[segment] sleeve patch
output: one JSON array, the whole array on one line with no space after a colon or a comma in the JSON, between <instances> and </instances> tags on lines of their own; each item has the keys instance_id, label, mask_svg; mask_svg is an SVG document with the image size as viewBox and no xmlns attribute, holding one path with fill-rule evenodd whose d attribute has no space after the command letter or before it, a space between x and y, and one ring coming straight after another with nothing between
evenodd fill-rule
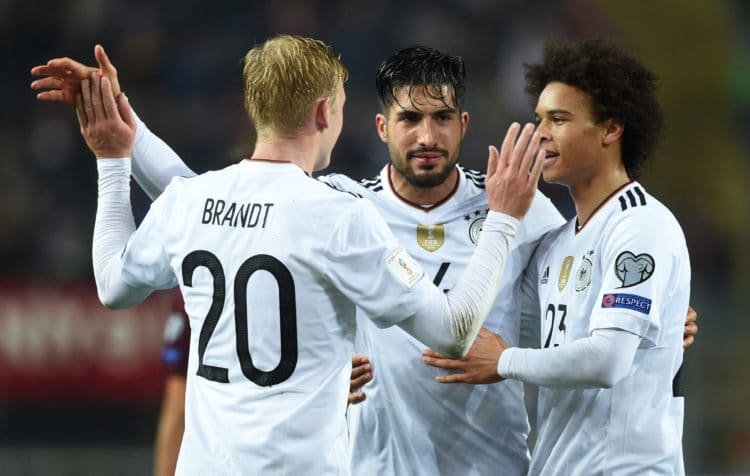
<instances>
[{"instance_id":1,"label":"sleeve patch","mask_svg":"<svg viewBox=\"0 0 750 476\"><path fill-rule=\"evenodd\" d=\"M646 281L653 275L655 267L655 261L651 255L645 253L637 255L629 251L624 251L617 256L615 266L615 274L622 284L621 288L631 287Z\"/></svg>"},{"instance_id":2,"label":"sleeve patch","mask_svg":"<svg viewBox=\"0 0 750 476\"><path fill-rule=\"evenodd\" d=\"M650 299L644 297L631 294L605 294L603 297L601 307L604 308L621 308L636 311L646 315L650 313L652 302Z\"/></svg>"},{"instance_id":3,"label":"sleeve patch","mask_svg":"<svg viewBox=\"0 0 750 476\"><path fill-rule=\"evenodd\" d=\"M424 274L422 270L416 262L403 247L400 247L384 260L390 272L405 285L411 289Z\"/></svg>"}]
</instances>

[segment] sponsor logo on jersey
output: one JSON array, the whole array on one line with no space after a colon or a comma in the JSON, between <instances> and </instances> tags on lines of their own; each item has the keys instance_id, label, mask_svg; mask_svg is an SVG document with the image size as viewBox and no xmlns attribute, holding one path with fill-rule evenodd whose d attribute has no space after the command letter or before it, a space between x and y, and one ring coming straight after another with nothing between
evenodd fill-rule
<instances>
[{"instance_id":1,"label":"sponsor logo on jersey","mask_svg":"<svg viewBox=\"0 0 750 476\"><path fill-rule=\"evenodd\" d=\"M644 253L636 255L628 250L619 254L616 259L615 268L615 274L622 284L622 288L634 286L648 280L653 274L655 267L655 262L652 256Z\"/></svg>"},{"instance_id":2,"label":"sponsor logo on jersey","mask_svg":"<svg viewBox=\"0 0 750 476\"><path fill-rule=\"evenodd\" d=\"M464 219L468 224L468 234L471 241L474 245L477 245L483 224L490 209L478 209L465 215Z\"/></svg>"},{"instance_id":3,"label":"sponsor logo on jersey","mask_svg":"<svg viewBox=\"0 0 750 476\"><path fill-rule=\"evenodd\" d=\"M574 260L573 256L568 256L564 258L559 275L558 282L558 288L561 293L569 281L570 274Z\"/></svg>"},{"instance_id":4,"label":"sponsor logo on jersey","mask_svg":"<svg viewBox=\"0 0 750 476\"><path fill-rule=\"evenodd\" d=\"M540 284L547 284L549 279L549 267L548 265L545 269L543 274L540 280Z\"/></svg>"},{"instance_id":5,"label":"sponsor logo on jersey","mask_svg":"<svg viewBox=\"0 0 750 476\"><path fill-rule=\"evenodd\" d=\"M601 307L604 308L620 308L633 310L647 315L649 314L652 303L650 299L644 297L631 294L607 294L603 296Z\"/></svg>"},{"instance_id":6,"label":"sponsor logo on jersey","mask_svg":"<svg viewBox=\"0 0 750 476\"><path fill-rule=\"evenodd\" d=\"M414 286L424 274L418 264L408 253L404 248L399 248L386 258L385 262L390 272L405 285L410 288Z\"/></svg>"},{"instance_id":7,"label":"sponsor logo on jersey","mask_svg":"<svg viewBox=\"0 0 750 476\"><path fill-rule=\"evenodd\" d=\"M418 224L417 229L417 242L419 246L428 251L433 252L439 249L444 244L445 238L445 227L443 224L437 225L428 225Z\"/></svg>"},{"instance_id":8,"label":"sponsor logo on jersey","mask_svg":"<svg viewBox=\"0 0 750 476\"><path fill-rule=\"evenodd\" d=\"M593 251L590 251L582 257L582 262L576 275L575 291L580 292L585 290L591 285L593 264L590 257L593 256Z\"/></svg>"}]
</instances>

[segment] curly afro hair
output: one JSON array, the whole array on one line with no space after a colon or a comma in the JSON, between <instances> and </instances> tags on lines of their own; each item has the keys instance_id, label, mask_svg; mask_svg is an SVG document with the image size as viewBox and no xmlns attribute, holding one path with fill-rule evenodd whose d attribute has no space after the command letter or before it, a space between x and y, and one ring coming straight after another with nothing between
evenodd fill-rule
<instances>
[{"instance_id":1,"label":"curly afro hair","mask_svg":"<svg viewBox=\"0 0 750 476\"><path fill-rule=\"evenodd\" d=\"M622 148L622 160L629 177L634 180L640 176L642 165L654 154L663 125L663 113L656 97L656 76L632 56L616 45L606 40L592 40L572 45L554 39L545 44L542 61L538 64L523 64L526 71L526 91L535 102L548 83L557 82L572 86L588 94L591 100L594 117L597 123L611 118L623 125Z\"/></svg>"}]
</instances>

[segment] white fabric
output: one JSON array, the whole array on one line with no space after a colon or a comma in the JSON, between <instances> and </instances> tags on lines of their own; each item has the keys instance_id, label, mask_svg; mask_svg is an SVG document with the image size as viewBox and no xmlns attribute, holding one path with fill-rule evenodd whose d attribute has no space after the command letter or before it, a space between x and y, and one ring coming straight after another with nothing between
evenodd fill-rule
<instances>
[{"instance_id":1,"label":"white fabric","mask_svg":"<svg viewBox=\"0 0 750 476\"><path fill-rule=\"evenodd\" d=\"M538 435L529 474L679 474L683 473L681 441L684 399L673 395L673 381L682 363L682 337L690 290L690 266L684 236L679 225L668 209L646 192L642 185L633 182L620 189L598 209L581 230L576 233L575 220L546 236L540 245L533 260L533 273L541 316L540 351L536 351L535 358L554 358L564 348L596 334L599 329L615 329L638 336L641 341L633 359L627 346L611 350L624 353L622 359L633 362L624 378L615 377L611 388L591 388L568 368L569 383L559 380L552 382L560 387L573 386L578 388L540 387L538 407ZM578 363L575 369L584 372L590 363Z\"/></svg>"},{"instance_id":2,"label":"white fabric","mask_svg":"<svg viewBox=\"0 0 750 476\"><path fill-rule=\"evenodd\" d=\"M490 385L442 385L435 382L435 376L445 372L423 365L420 351L426 346L398 328L379 329L359 311L357 321L356 351L366 355L373 361L375 380L364 388L368 398L363 404L349 407L348 416L353 447L353 471L355 475L462 475L495 474L502 468L503 474L525 474L529 463L527 440L529 425L524 411L523 388L519 382L508 381ZM439 287L445 290L452 288L465 268L474 247L471 234L480 228L488 207L480 173L461 169L459 188L450 199L430 211L421 210L402 201L391 189L386 167L376 178L359 183L339 174L322 178L338 187L358 193L372 201L398 239L432 279L445 269ZM484 326L500 334L513 345L518 345L521 301L520 281L532 253L544 233L561 225L565 222L549 200L539 192L522 223L510 253L499 295ZM139 181L168 182L170 176L159 176L164 170L177 169L184 165L171 149L147 145L159 139L144 128L143 140L137 141L133 152L134 174ZM416 239L416 225L445 225L445 242L432 253L418 245ZM538 335L538 311L535 307L530 315L532 339ZM151 176L138 178L139 170ZM154 154L155 149L162 149L162 154Z\"/></svg>"},{"instance_id":3,"label":"white fabric","mask_svg":"<svg viewBox=\"0 0 750 476\"><path fill-rule=\"evenodd\" d=\"M517 220L500 214L493 214L479 246L477 264L465 273L464 283L449 297L424 278L417 264L408 270L422 277L406 283L384 263L394 255L404 258L399 266L408 266L410 257L398 253L399 245L370 203L322 184L291 164L244 161L224 169L189 179L177 179L159 196L121 254L127 229L132 229L132 215L123 228L111 222L95 228L94 248L98 261L94 271L103 301L115 307L145 296L151 289L168 288L179 282L191 324L191 335L185 431L178 464L177 474L207 474L219 468L229 474L348 474L344 417L355 321L354 303L358 304L380 327L403 323L446 353L467 350L495 296ZM130 173L128 160L112 160L100 165L100 220L108 219L105 213L122 216L130 204L124 186ZM289 373L269 387L259 381L290 368ZM194 374L201 365L210 376ZM285 322L297 329L282 331Z\"/></svg>"},{"instance_id":4,"label":"white fabric","mask_svg":"<svg viewBox=\"0 0 750 476\"><path fill-rule=\"evenodd\" d=\"M374 380L361 389L368 395L364 403L349 407L348 419L352 436L352 465L354 475L448 475L525 474L530 461L526 439L529 427L524 410L522 385L515 381L476 386L464 384L446 385L436 383L435 377L446 372L422 364L421 352L426 346L398 328L379 329L371 324L363 312L358 312L355 351L369 357L373 366ZM433 280L441 275L439 287L445 290L452 289L466 267L474 247L471 234L480 228L488 209L481 173L460 169L459 187L447 201L428 211L405 203L392 191L386 166L376 178L356 182L342 175L333 175L322 178L336 186L362 195L373 203L399 240ZM484 325L515 344L519 339L520 281L530 255L547 229L559 227L564 221L548 199L538 192L529 212L522 221L512 248L499 294ZM431 251L418 244L419 224L427 226L439 225L433 229L433 247L443 240L438 249ZM440 238L440 225L445 238Z\"/></svg>"},{"instance_id":5,"label":"white fabric","mask_svg":"<svg viewBox=\"0 0 750 476\"><path fill-rule=\"evenodd\" d=\"M151 132L143 121L133 112L136 123L136 135L132 153L132 165L133 177L139 185L152 200L159 196L174 177L191 177L196 175L163 140Z\"/></svg>"},{"instance_id":6,"label":"white fabric","mask_svg":"<svg viewBox=\"0 0 750 476\"><path fill-rule=\"evenodd\" d=\"M499 375L505 378L511 378L538 385L572 388L609 388L630 373L634 356L642 338L629 332L616 329L595 329L589 337L577 340L566 345L544 349L509 348L502 354L497 367Z\"/></svg>"}]
</instances>

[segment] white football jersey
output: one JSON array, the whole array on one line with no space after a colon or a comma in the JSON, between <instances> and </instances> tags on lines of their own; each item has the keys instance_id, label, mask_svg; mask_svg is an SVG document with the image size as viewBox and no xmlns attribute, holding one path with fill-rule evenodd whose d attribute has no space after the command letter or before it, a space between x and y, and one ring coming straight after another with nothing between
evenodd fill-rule
<instances>
[{"instance_id":1,"label":"white football jersey","mask_svg":"<svg viewBox=\"0 0 750 476\"><path fill-rule=\"evenodd\" d=\"M350 407L348 416L352 441L352 473L357 476L384 475L449 475L526 474L529 462L527 439L529 426L524 407L522 383L515 381L507 381L491 385L438 384L435 377L446 372L423 364L421 354L425 346L399 328L379 329L358 311L355 351L368 356L373 366L374 379L363 388L368 398L361 404ZM360 194L373 203L395 235L434 283L444 290L450 290L465 268L474 250L488 207L483 174L459 168L459 182L453 194L443 202L426 209L406 202L392 191L387 165L376 178L357 182L337 173L322 178L339 188ZM520 279L535 248L546 231L559 227L565 222L547 197L538 192L528 213L522 221L508 259L499 294L484 326L500 334L512 345L518 343L520 314Z\"/></svg>"},{"instance_id":2,"label":"white football jersey","mask_svg":"<svg viewBox=\"0 0 750 476\"><path fill-rule=\"evenodd\" d=\"M594 329L611 328L621 329L642 337L630 373L611 388L576 389L541 387L539 391L538 435L529 474L569 475L574 474L684 474L681 442L684 400L678 390L678 374L682 361L683 328L690 295L690 265L685 239L679 224L669 210L652 196L638 182L632 182L618 190L596 211L582 229L577 231L575 219L545 237L538 249L527 276L538 288L541 319L541 348L559 346L589 336Z\"/></svg>"},{"instance_id":3,"label":"white football jersey","mask_svg":"<svg viewBox=\"0 0 750 476\"><path fill-rule=\"evenodd\" d=\"M403 250L370 202L317 181L294 164L246 160L222 170L187 179L176 178L153 204L150 212L130 240L122 256L123 277L130 286L168 287L179 283L191 325L185 428L176 474L301 474L330 475L350 474L345 416L356 322L354 301L382 326L389 325L415 313L433 293L424 292L430 283ZM389 257L404 258L399 262L385 263Z\"/></svg>"}]
</instances>

